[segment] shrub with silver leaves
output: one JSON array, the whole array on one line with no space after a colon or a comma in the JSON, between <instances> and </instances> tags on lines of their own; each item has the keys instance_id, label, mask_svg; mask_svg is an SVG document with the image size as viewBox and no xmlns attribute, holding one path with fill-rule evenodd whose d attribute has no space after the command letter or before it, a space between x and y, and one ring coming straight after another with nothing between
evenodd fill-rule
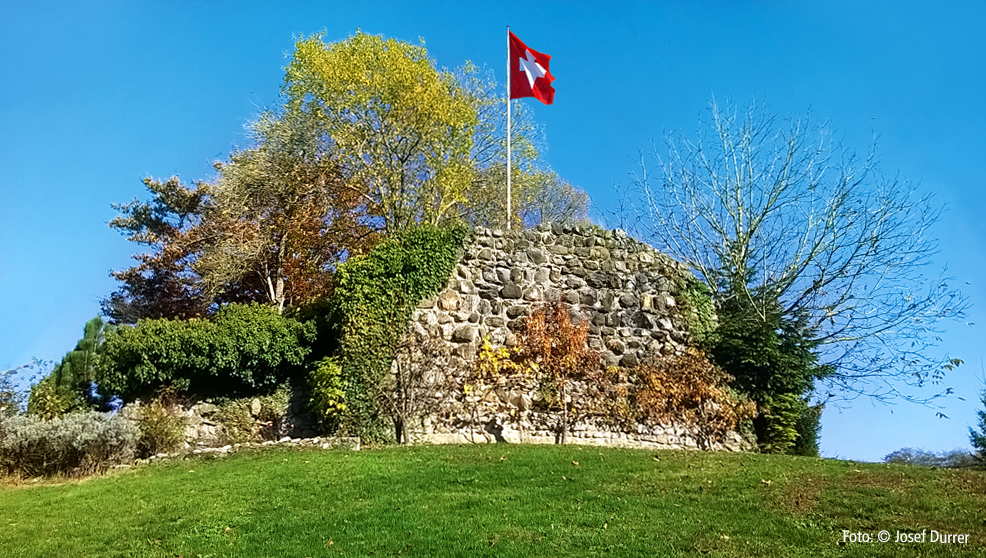
<instances>
[{"instance_id":1,"label":"shrub with silver leaves","mask_svg":"<svg viewBox=\"0 0 986 558\"><path fill-rule=\"evenodd\" d=\"M114 465L126 463L133 459L140 433L137 427L122 417L92 411L83 413L75 413L49 421L42 421L34 417L20 416L0 419L0 469L8 474L32 477L58 474L83 475L103 471Z\"/></svg>"}]
</instances>

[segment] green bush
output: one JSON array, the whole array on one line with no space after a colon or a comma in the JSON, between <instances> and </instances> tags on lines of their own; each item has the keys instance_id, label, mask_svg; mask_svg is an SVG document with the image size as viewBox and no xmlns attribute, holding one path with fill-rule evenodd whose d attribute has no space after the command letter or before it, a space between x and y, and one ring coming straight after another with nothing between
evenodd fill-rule
<instances>
[{"instance_id":1,"label":"green bush","mask_svg":"<svg viewBox=\"0 0 986 558\"><path fill-rule=\"evenodd\" d=\"M820 452L819 443L821 427L821 415L824 409L824 404L808 405L806 400L806 404L797 420L795 424L795 429L798 435L793 446L789 452L790 454L811 457L820 457Z\"/></svg>"},{"instance_id":2,"label":"green bush","mask_svg":"<svg viewBox=\"0 0 986 558\"><path fill-rule=\"evenodd\" d=\"M302 374L310 343L314 340L314 325L278 315L274 308L253 303L249 305L232 304L220 309L211 320L194 319L190 320L144 319L133 327L122 327L108 334L102 352L97 381L103 393L118 395L126 401L145 396L168 384L197 395L246 395L264 391Z\"/></svg>"},{"instance_id":3,"label":"green bush","mask_svg":"<svg viewBox=\"0 0 986 558\"><path fill-rule=\"evenodd\" d=\"M771 396L765 396L759 407L759 414L754 421L758 444L763 453L790 453L795 446L798 436L796 425L800 417L805 413L807 405L798 395L790 393L784 393Z\"/></svg>"},{"instance_id":4,"label":"green bush","mask_svg":"<svg viewBox=\"0 0 986 558\"><path fill-rule=\"evenodd\" d=\"M91 411L83 413L73 413L49 421L27 416L18 416L0 419L0 468L8 474L31 477L46 476L58 474L81 475L99 472L117 464L127 463L134 458L139 436L137 427L122 417Z\"/></svg>"},{"instance_id":5,"label":"green bush","mask_svg":"<svg viewBox=\"0 0 986 558\"><path fill-rule=\"evenodd\" d=\"M138 442L138 453L142 458L164 452L170 452L180 448L185 441L186 435L185 430L187 423L187 418L181 411L175 388L165 388L149 403L141 407L140 416L137 422L140 433L140 438Z\"/></svg>"}]
</instances>

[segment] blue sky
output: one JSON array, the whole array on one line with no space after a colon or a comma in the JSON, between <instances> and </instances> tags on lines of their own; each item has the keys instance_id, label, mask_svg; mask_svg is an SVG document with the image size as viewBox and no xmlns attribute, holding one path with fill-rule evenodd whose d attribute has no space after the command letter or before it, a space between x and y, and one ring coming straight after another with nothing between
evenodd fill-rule
<instances>
[{"instance_id":1,"label":"blue sky","mask_svg":"<svg viewBox=\"0 0 986 558\"><path fill-rule=\"evenodd\" d=\"M546 132L549 163L562 177L586 189L599 208L609 208L613 184L626 184L636 153L676 128L691 134L713 95L743 105L758 95L781 117L812 111L813 118L830 121L846 145L864 153L877 133L883 171L909 179L920 191L934 191L948 208L935 230L941 245L933 273L946 265L973 304L968 323L947 323L942 352L967 362L946 380L956 393L936 409L902 403L888 407L857 399L848 410L828 409L823 417L822 454L871 461L906 445L935 451L967 446L983 378L986 285L983 260L986 239L986 2L702 2L698 1L624 2L617 8L588 2L503 2L479 5L459 2L113 2L0 2L0 15L0 367L14 366L36 357L56 360L75 345L85 321L99 313L99 300L115 288L108 271L129 266L135 248L105 225L115 214L109 204L144 196L141 178L179 175L187 181L211 177L211 163L248 142L242 126L264 107L275 105L295 38L322 31L331 42L361 30L415 42L420 36L438 65L453 68L468 60L494 69L503 80L507 24L529 47L551 55L557 97L551 107L527 100Z\"/></svg>"}]
</instances>

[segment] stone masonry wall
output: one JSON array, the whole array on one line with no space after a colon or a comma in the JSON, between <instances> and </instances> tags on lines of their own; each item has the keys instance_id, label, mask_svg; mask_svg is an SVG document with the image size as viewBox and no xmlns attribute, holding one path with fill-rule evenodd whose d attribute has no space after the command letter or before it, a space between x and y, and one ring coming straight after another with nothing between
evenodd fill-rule
<instances>
[{"instance_id":1,"label":"stone masonry wall","mask_svg":"<svg viewBox=\"0 0 986 558\"><path fill-rule=\"evenodd\" d=\"M493 346L514 346L525 316L543 304L561 300L568 304L573 314L589 322L589 347L599 352L604 366L619 364L630 369L650 355L670 355L680 350L689 337L672 292L675 279L690 273L682 264L621 232L581 226L565 227L556 224L520 231L502 231L477 228L468 239L460 261L445 290L421 304L412 319L414 340L420 346L427 341L438 344L445 357L431 363L423 389L431 411L413 428L420 440L440 443L495 441L554 443L558 435L557 417L536 410L536 387L502 386L490 393L463 393L464 377L483 339L488 337ZM640 424L634 432L617 431L597 421L587 420L571 426L570 435L575 443L668 448L699 447L699 437L692 430L674 425L647 428ZM739 436L732 436L724 447L739 450ZM412 362L422 358L420 352L399 358Z\"/></svg>"}]
</instances>

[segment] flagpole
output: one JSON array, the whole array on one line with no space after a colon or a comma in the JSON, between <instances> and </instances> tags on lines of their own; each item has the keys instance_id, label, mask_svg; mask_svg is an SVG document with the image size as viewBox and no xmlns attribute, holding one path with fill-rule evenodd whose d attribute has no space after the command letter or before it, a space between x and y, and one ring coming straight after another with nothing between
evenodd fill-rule
<instances>
[{"instance_id":1,"label":"flagpole","mask_svg":"<svg viewBox=\"0 0 986 558\"><path fill-rule=\"evenodd\" d=\"M511 89L510 78L511 71L510 48L510 37L509 26L507 26L507 66L506 89L507 119L506 131L507 143L507 198L506 203L507 213L506 230L510 231L511 225L511 129L511 104L510 99Z\"/></svg>"}]
</instances>

